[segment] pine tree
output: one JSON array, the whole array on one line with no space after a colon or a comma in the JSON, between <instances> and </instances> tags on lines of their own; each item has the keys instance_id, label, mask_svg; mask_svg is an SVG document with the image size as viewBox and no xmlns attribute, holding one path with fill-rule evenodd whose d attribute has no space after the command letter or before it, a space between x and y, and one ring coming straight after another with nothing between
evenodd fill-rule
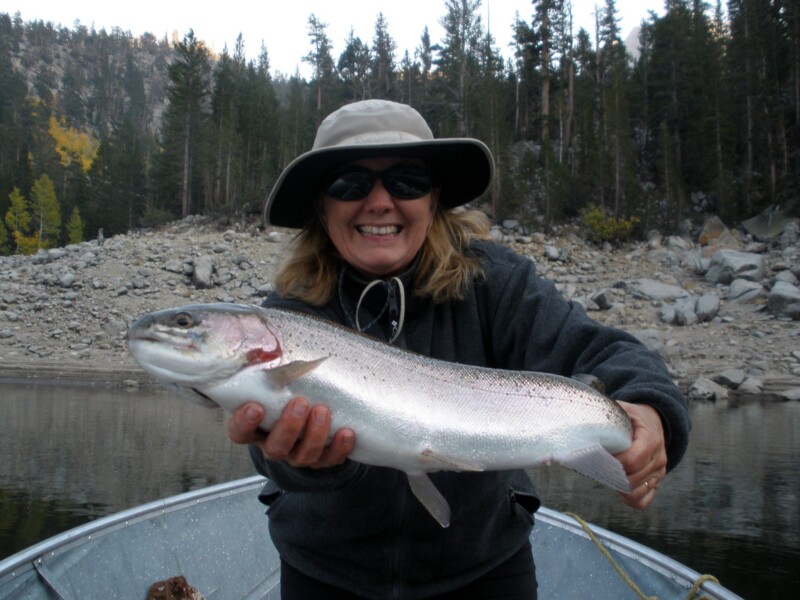
<instances>
[{"instance_id":1,"label":"pine tree","mask_svg":"<svg viewBox=\"0 0 800 600\"><path fill-rule=\"evenodd\" d=\"M481 0L446 0L445 4L446 14L439 21L445 31L445 36L442 42L437 66L447 82L445 92L448 98L447 105L453 106L453 112L442 116L451 122L441 128L449 135L468 136L471 131L470 116L471 86L478 78L478 54L480 41L483 35L480 13Z\"/></svg>"},{"instance_id":2,"label":"pine tree","mask_svg":"<svg viewBox=\"0 0 800 600\"><path fill-rule=\"evenodd\" d=\"M162 165L162 176L168 180L164 190L169 198L170 188L178 187L180 203L180 216L185 217L198 207L203 179L203 151L207 147L205 125L207 114L205 101L210 92L210 66L208 49L195 36L191 29L175 47L175 59L169 68L168 106L165 117L165 125L162 131L162 150L166 163ZM168 183L174 172L180 176L178 182Z\"/></svg>"},{"instance_id":3,"label":"pine tree","mask_svg":"<svg viewBox=\"0 0 800 600\"><path fill-rule=\"evenodd\" d=\"M518 17L514 23L515 65L516 84L513 121L515 138L534 138L536 134L534 130L540 101L537 84L540 64L539 48L535 31L528 22Z\"/></svg>"},{"instance_id":4,"label":"pine tree","mask_svg":"<svg viewBox=\"0 0 800 600\"><path fill-rule=\"evenodd\" d=\"M68 244L77 244L84 240L83 223L80 216L79 210L76 206L72 211L70 218L68 222L66 231Z\"/></svg>"},{"instance_id":5,"label":"pine tree","mask_svg":"<svg viewBox=\"0 0 800 600\"><path fill-rule=\"evenodd\" d=\"M1 219L0 222L0 255L8 255L10 252L9 233L5 225Z\"/></svg>"},{"instance_id":6,"label":"pine tree","mask_svg":"<svg viewBox=\"0 0 800 600\"><path fill-rule=\"evenodd\" d=\"M242 162L237 171L241 173L241 196L232 203L237 208L246 207L257 210L262 202L265 190L278 174L279 141L280 137L279 128L278 103L269 69L269 60L266 48L262 46L257 63L250 62L245 70L239 97L239 126L238 133L242 141Z\"/></svg>"},{"instance_id":7,"label":"pine tree","mask_svg":"<svg viewBox=\"0 0 800 600\"><path fill-rule=\"evenodd\" d=\"M371 51L371 70L373 83L371 87L375 90L375 97L381 99L392 99L392 94L396 68L394 58L394 54L396 50L396 43L388 32L388 24L383 13L379 13L375 26L375 31Z\"/></svg>"},{"instance_id":8,"label":"pine tree","mask_svg":"<svg viewBox=\"0 0 800 600\"><path fill-rule=\"evenodd\" d=\"M541 106L541 141L546 142L550 137L551 117L550 106L551 96L552 64L554 52L557 44L557 26L563 7L563 0L534 0L534 17L532 26L537 47L536 53L539 58L539 77L541 84L540 92Z\"/></svg>"},{"instance_id":9,"label":"pine tree","mask_svg":"<svg viewBox=\"0 0 800 600\"><path fill-rule=\"evenodd\" d=\"M602 189L599 183L602 177L602 158L604 150L601 144L600 129L601 116L599 99L603 96L596 75L597 52L592 46L589 33L581 28L578 34L574 54L576 75L575 80L575 135L576 143L573 147L570 169L573 182L571 196L571 209L577 212L583 204L592 203L600 205L602 198Z\"/></svg>"},{"instance_id":10,"label":"pine tree","mask_svg":"<svg viewBox=\"0 0 800 600\"><path fill-rule=\"evenodd\" d=\"M280 115L280 127L281 137L279 145L280 150L278 165L282 167L286 165L302 152L310 148L316 129L316 112L314 102L310 93L309 85L297 74L288 80L285 93L286 97L285 106Z\"/></svg>"},{"instance_id":11,"label":"pine tree","mask_svg":"<svg viewBox=\"0 0 800 600\"><path fill-rule=\"evenodd\" d=\"M337 64L337 70L345 85L345 96L348 100L355 101L366 99L371 97L369 77L370 73L370 48L359 37L355 36L352 27L345 42L345 48L339 57Z\"/></svg>"},{"instance_id":12,"label":"pine tree","mask_svg":"<svg viewBox=\"0 0 800 600\"><path fill-rule=\"evenodd\" d=\"M675 150L676 146L668 126L664 121L661 126L659 132L659 142L661 150L659 165L659 172L661 183L661 190L664 198L663 207L663 213L659 216L659 222L669 230L675 229L683 217L685 201L685 193Z\"/></svg>"},{"instance_id":13,"label":"pine tree","mask_svg":"<svg viewBox=\"0 0 800 600\"><path fill-rule=\"evenodd\" d=\"M28 132L25 127L23 116L26 109L25 99L27 88L25 80L14 67L12 58L15 47L14 41L15 31L8 14L0 14L0 141L0 196L0 210L4 207L6 194L15 185L21 185L18 169L22 148Z\"/></svg>"},{"instance_id":14,"label":"pine tree","mask_svg":"<svg viewBox=\"0 0 800 600\"><path fill-rule=\"evenodd\" d=\"M634 177L634 154L631 148L632 132L630 128L630 112L627 100L627 83L630 79L627 53L620 37L619 20L615 0L606 0L605 7L600 13L599 24L598 70L597 77L602 87L601 122L606 167L602 185L613 198L611 211L614 218L618 218L623 208L622 204L626 200L630 203L632 199L626 197L626 190L630 191L629 181ZM630 212L631 205L625 212Z\"/></svg>"},{"instance_id":15,"label":"pine tree","mask_svg":"<svg viewBox=\"0 0 800 600\"><path fill-rule=\"evenodd\" d=\"M10 206L4 217L4 221L14 240L14 253L21 252L21 246L24 245L24 239L30 234L31 218L27 201L21 193L19 189L15 187L9 195Z\"/></svg>"},{"instance_id":16,"label":"pine tree","mask_svg":"<svg viewBox=\"0 0 800 600\"><path fill-rule=\"evenodd\" d=\"M615 0L599 0L594 38L582 30L573 36L570 1L536 0L530 4L530 25L516 17L514 55L507 65L480 22L480 0L446 0L441 21L446 33L437 41L424 29L418 46L394 63L396 46L385 18L379 13L370 47L351 32L335 68L325 24L311 15L308 28L313 50L301 59L313 66L313 75L271 78L265 47L256 63L246 61L240 35L232 54L213 58L193 34L174 46L147 33L136 39L121 30L95 31L78 24L71 30L41 22L27 24L0 11L0 216L8 213L11 190L31 199L35 177L45 172L53 179L60 209L66 215L77 207L87 232L103 226L109 233L141 224L146 209L148 224L184 213L249 210L259 205L283 165L309 147L320 119L345 102L381 96L414 104L439 136L474 135L489 143L497 160L496 215L527 210L535 197L549 220L575 213L588 201L622 214L643 211L640 183L656 182L657 194L678 203L685 190L704 192L710 201L703 205L729 221L755 213L770 203L792 203L800 190L796 157L800 151L800 4L795 0L714 0L665 0L665 16L651 15L641 31L642 54L632 71L622 51ZM652 223L673 223L686 207L678 204L657 215L653 204ZM525 163L530 182L515 179L510 164ZM96 157L86 150L90 139L103 141ZM39 234L29 233L23 242L35 251ZM535 160L521 160L527 148Z\"/></svg>"},{"instance_id":17,"label":"pine tree","mask_svg":"<svg viewBox=\"0 0 800 600\"><path fill-rule=\"evenodd\" d=\"M406 50L400 64L400 76L401 84L399 100L412 106L417 100L417 89L420 85L420 63L412 59L408 50Z\"/></svg>"},{"instance_id":18,"label":"pine tree","mask_svg":"<svg viewBox=\"0 0 800 600\"><path fill-rule=\"evenodd\" d=\"M313 70L313 82L316 89L316 112L317 116L315 125L318 126L321 121L332 109L333 105L338 105L337 100L331 92L334 85L334 62L331 54L332 44L326 32L327 24L320 21L315 15L311 14L308 21L308 29L311 40L312 50L301 59L311 65Z\"/></svg>"},{"instance_id":19,"label":"pine tree","mask_svg":"<svg viewBox=\"0 0 800 600\"><path fill-rule=\"evenodd\" d=\"M422 87L422 97L418 104L420 106L426 105L429 101L429 81L431 80L433 64L433 52L428 28L426 25L420 38L420 44L415 51L415 55L420 62Z\"/></svg>"},{"instance_id":20,"label":"pine tree","mask_svg":"<svg viewBox=\"0 0 800 600\"><path fill-rule=\"evenodd\" d=\"M241 177L237 177L237 170L241 165L241 158L237 151L243 147L238 132L238 124L240 96L244 93L244 73L243 55L233 60L225 47L219 59L213 73L214 84L211 102L213 130L215 140L214 163L214 182L211 208L216 211L231 207L241 184ZM237 49L242 45L241 33L237 41Z\"/></svg>"}]
</instances>

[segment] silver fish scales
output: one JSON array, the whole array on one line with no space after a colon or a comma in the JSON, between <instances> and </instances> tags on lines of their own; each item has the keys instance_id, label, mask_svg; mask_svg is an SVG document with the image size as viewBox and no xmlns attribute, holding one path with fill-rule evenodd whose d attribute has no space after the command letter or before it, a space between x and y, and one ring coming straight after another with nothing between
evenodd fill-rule
<instances>
[{"instance_id":1,"label":"silver fish scales","mask_svg":"<svg viewBox=\"0 0 800 600\"><path fill-rule=\"evenodd\" d=\"M128 332L128 346L137 363L159 382L205 404L233 411L247 401L259 401L267 411L261 427L269 431L289 400L300 395L313 404L325 404L332 410L331 432L347 426L356 433L356 445L349 458L365 463L404 470L415 495L442 526L449 526L450 507L426 474L438 470L473 471L527 468L553 460L617 490L631 491L622 466L612 455L630 447L632 432L629 417L616 402L581 382L551 374L474 367L433 359L397 348L320 319L283 310L224 303L186 306L149 313L134 324Z\"/></svg>"}]
</instances>

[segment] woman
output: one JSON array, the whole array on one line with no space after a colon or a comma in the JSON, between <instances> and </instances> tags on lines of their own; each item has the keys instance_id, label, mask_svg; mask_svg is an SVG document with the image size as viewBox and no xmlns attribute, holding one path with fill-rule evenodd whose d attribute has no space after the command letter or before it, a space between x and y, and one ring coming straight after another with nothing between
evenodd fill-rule
<instances>
[{"instance_id":1,"label":"woman","mask_svg":"<svg viewBox=\"0 0 800 600\"><path fill-rule=\"evenodd\" d=\"M266 203L265 216L269 224L300 229L293 252L276 276L276 292L265 304L314 314L427 356L473 365L598 377L631 417L634 429L632 447L617 456L625 468L633 490L621 499L635 509L648 506L666 474L681 459L687 445L689 422L686 405L659 358L626 333L594 323L580 307L563 299L551 283L538 277L533 262L488 239L488 220L477 211L453 210L485 193L493 178L493 161L487 146L475 139L435 139L422 117L409 106L371 99L348 105L329 115L318 130L313 149L297 158L283 172ZM330 411L298 397L289 404L270 433L257 430L264 409L256 403L244 405L228 422L232 441L249 444L256 470L270 478L260 498L269 508L270 533L282 557L282 598L534 598L537 591L529 536L538 499L528 476L522 471L432 474L433 482L453 506L452 525L443 530L411 496L404 475L391 469L366 466L346 459L358 440L351 430L330 431Z\"/></svg>"}]
</instances>

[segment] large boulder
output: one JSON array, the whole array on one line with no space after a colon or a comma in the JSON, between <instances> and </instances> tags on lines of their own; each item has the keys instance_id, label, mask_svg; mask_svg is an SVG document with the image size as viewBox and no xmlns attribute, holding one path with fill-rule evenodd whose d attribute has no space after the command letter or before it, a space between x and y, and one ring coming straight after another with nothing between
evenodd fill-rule
<instances>
[{"instance_id":1,"label":"large boulder","mask_svg":"<svg viewBox=\"0 0 800 600\"><path fill-rule=\"evenodd\" d=\"M196 288L201 289L206 289L214 287L212 276L214 269L214 265L212 257L209 255L203 255L194 260L194 269L192 277L192 280Z\"/></svg>"},{"instance_id":2,"label":"large boulder","mask_svg":"<svg viewBox=\"0 0 800 600\"><path fill-rule=\"evenodd\" d=\"M732 250L723 249L716 252L712 255L710 266L705 275L705 280L712 283L730 284L733 280L738 278L753 281L761 281L766 273L766 262L763 255Z\"/></svg>"},{"instance_id":3,"label":"large boulder","mask_svg":"<svg viewBox=\"0 0 800 600\"><path fill-rule=\"evenodd\" d=\"M666 324L682 326L688 326L693 325L699 322L707 322L713 320L718 314L720 307L720 299L716 294L708 293L700 297L692 296L677 299L674 304L666 304L662 305L659 316L660 320Z\"/></svg>"},{"instance_id":4,"label":"large boulder","mask_svg":"<svg viewBox=\"0 0 800 600\"><path fill-rule=\"evenodd\" d=\"M730 286L728 295L728 299L732 301L742 303L760 300L765 296L765 290L761 283L742 279L735 279Z\"/></svg>"},{"instance_id":5,"label":"large boulder","mask_svg":"<svg viewBox=\"0 0 800 600\"><path fill-rule=\"evenodd\" d=\"M628 286L628 290L633 296L641 299L663 301L675 300L690 297L689 292L679 286L668 284L654 280L643 278L631 282Z\"/></svg>"},{"instance_id":6,"label":"large boulder","mask_svg":"<svg viewBox=\"0 0 800 600\"><path fill-rule=\"evenodd\" d=\"M786 282L779 281L773 286L768 295L768 308L771 313L777 316L784 317L788 317L794 320L800 320L800 288Z\"/></svg>"},{"instance_id":7,"label":"large boulder","mask_svg":"<svg viewBox=\"0 0 800 600\"><path fill-rule=\"evenodd\" d=\"M762 241L770 241L775 239L782 235L788 226L792 225L796 226L800 220L795 217L789 216L788 212L782 209L778 206L771 206L757 216L743 222L742 225L746 231L752 235L753 237Z\"/></svg>"},{"instance_id":8,"label":"large boulder","mask_svg":"<svg viewBox=\"0 0 800 600\"><path fill-rule=\"evenodd\" d=\"M701 246L706 246L714 248L741 248L741 241L731 232L717 216L711 216L705 221L698 240Z\"/></svg>"},{"instance_id":9,"label":"large boulder","mask_svg":"<svg viewBox=\"0 0 800 600\"><path fill-rule=\"evenodd\" d=\"M707 322L713 320L719 312L720 308L720 298L715 294L711 293L707 293L698 298L695 307L695 312L699 321L702 322Z\"/></svg>"}]
</instances>

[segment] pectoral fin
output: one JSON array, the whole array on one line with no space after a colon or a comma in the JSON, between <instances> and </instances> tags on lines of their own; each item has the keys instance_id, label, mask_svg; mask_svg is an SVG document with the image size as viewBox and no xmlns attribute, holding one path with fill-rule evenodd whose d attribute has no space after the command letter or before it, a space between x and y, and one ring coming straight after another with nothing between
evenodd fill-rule
<instances>
[{"instance_id":1,"label":"pectoral fin","mask_svg":"<svg viewBox=\"0 0 800 600\"><path fill-rule=\"evenodd\" d=\"M278 390L312 371L322 364L328 357L327 356L311 361L307 361L297 360L266 371L266 377L269 383Z\"/></svg>"},{"instance_id":2,"label":"pectoral fin","mask_svg":"<svg viewBox=\"0 0 800 600\"><path fill-rule=\"evenodd\" d=\"M631 488L622 464L600 445L596 445L572 452L570 455L554 457L555 461L583 475L623 493L630 493Z\"/></svg>"},{"instance_id":3,"label":"pectoral fin","mask_svg":"<svg viewBox=\"0 0 800 600\"><path fill-rule=\"evenodd\" d=\"M426 473L422 472L418 473L407 473L409 484L412 491L419 501L428 511L431 515L443 528L447 528L450 524L451 510L449 504L432 482Z\"/></svg>"}]
</instances>

